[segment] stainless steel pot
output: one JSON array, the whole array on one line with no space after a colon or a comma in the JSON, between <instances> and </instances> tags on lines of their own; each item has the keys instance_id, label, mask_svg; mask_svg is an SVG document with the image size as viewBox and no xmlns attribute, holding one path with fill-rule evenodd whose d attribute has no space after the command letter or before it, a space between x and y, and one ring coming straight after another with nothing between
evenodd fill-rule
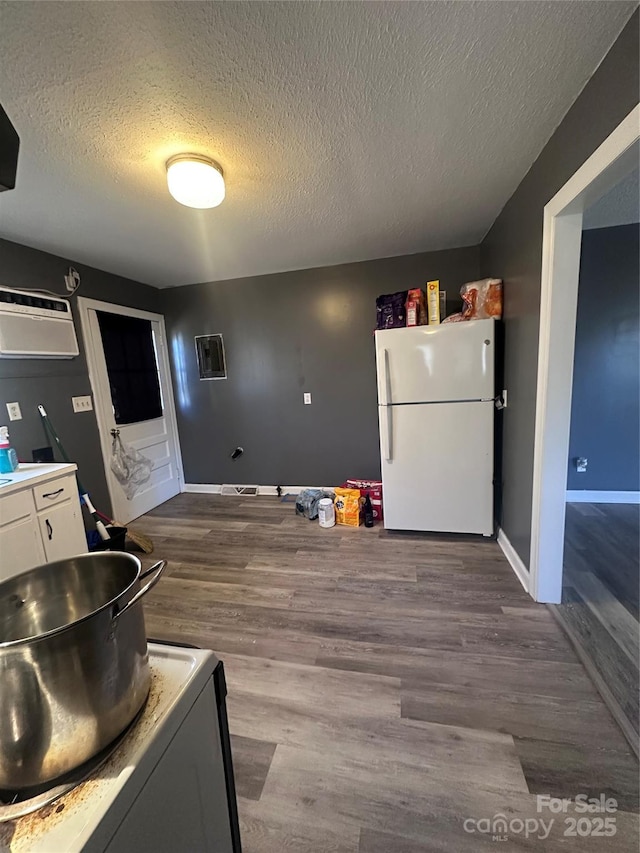
<instances>
[{"instance_id":1,"label":"stainless steel pot","mask_svg":"<svg viewBox=\"0 0 640 853\"><path fill-rule=\"evenodd\" d=\"M161 561L142 574L140 561L132 554L104 551L43 565L0 583L0 789L15 790L39 786L74 769L104 748L126 728L147 699L150 683L146 637L141 599L158 581L167 563ZM142 588L140 581L150 575L154 575Z\"/></svg>"}]
</instances>

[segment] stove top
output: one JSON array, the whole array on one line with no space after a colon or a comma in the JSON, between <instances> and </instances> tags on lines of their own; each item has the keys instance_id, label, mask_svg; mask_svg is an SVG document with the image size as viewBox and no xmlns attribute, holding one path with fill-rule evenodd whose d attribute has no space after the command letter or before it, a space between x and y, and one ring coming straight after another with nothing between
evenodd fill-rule
<instances>
[{"instance_id":1,"label":"stove top","mask_svg":"<svg viewBox=\"0 0 640 853\"><path fill-rule=\"evenodd\" d=\"M146 706L146 702L129 725L116 739L100 752L69 773L38 788L25 791L13 792L0 790L0 824L8 822L24 816L51 804L86 780L99 770L114 753L123 742L133 728L137 724L144 713Z\"/></svg>"},{"instance_id":2,"label":"stove top","mask_svg":"<svg viewBox=\"0 0 640 853\"><path fill-rule=\"evenodd\" d=\"M52 789L38 793L40 803L32 813L26 815L27 803L4 804L4 809L16 809L6 822L0 824L0 853L44 853L81 851L98 826L104 823L108 811L116 818L118 810L123 814L144 784L144 769L151 770L176 732L185 714L210 677L218 661L212 651L149 643L151 686L148 700L138 716L115 743Z\"/></svg>"}]
</instances>

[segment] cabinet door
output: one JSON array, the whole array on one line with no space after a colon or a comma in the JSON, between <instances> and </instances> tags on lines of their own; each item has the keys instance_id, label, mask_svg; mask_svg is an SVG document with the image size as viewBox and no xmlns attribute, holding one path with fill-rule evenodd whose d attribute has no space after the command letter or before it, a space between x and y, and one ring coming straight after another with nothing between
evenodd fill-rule
<instances>
[{"instance_id":1,"label":"cabinet door","mask_svg":"<svg viewBox=\"0 0 640 853\"><path fill-rule=\"evenodd\" d=\"M70 501L55 506L48 511L38 513L38 521L47 562L51 562L87 552L87 545L79 502Z\"/></svg>"},{"instance_id":2,"label":"cabinet door","mask_svg":"<svg viewBox=\"0 0 640 853\"><path fill-rule=\"evenodd\" d=\"M45 562L45 557L38 529L34 522L34 516L29 516L0 527L0 582Z\"/></svg>"}]
</instances>

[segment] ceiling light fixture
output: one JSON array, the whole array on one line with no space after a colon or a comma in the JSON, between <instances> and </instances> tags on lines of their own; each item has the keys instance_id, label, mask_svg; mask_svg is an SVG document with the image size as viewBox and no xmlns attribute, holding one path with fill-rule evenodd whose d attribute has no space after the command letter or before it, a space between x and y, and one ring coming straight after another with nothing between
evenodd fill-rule
<instances>
[{"instance_id":1,"label":"ceiling light fixture","mask_svg":"<svg viewBox=\"0 0 640 853\"><path fill-rule=\"evenodd\" d=\"M217 207L225 197L225 186L222 168L213 160L205 156L193 154L179 154L169 159L166 164L168 189L175 200L188 207L203 209Z\"/></svg>"}]
</instances>

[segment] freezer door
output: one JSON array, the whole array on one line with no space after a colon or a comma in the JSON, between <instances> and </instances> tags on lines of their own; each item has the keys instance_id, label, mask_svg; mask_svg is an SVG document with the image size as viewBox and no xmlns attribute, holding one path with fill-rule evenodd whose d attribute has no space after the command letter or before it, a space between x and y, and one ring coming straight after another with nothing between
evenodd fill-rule
<instances>
[{"instance_id":1,"label":"freezer door","mask_svg":"<svg viewBox=\"0 0 640 853\"><path fill-rule=\"evenodd\" d=\"M384 511L384 525L389 529L493 535L493 460L494 406L492 402L473 402L379 407Z\"/></svg>"},{"instance_id":2,"label":"freezer door","mask_svg":"<svg viewBox=\"0 0 640 853\"><path fill-rule=\"evenodd\" d=\"M495 359L495 320L478 320L435 326L427 326L379 331L375 333L378 388L378 400L381 405L392 404L490 399L495 395L494 365Z\"/></svg>"}]
</instances>

